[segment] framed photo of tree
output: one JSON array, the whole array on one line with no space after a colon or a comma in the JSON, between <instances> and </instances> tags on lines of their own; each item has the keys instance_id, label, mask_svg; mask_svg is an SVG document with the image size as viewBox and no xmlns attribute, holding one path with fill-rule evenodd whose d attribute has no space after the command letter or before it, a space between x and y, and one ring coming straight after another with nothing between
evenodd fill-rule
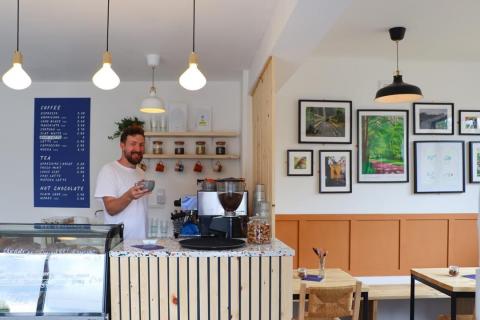
<instances>
[{"instance_id":1,"label":"framed photo of tree","mask_svg":"<svg viewBox=\"0 0 480 320\"><path fill-rule=\"evenodd\" d=\"M358 132L358 171L358 183L384 183L405 182L409 182L408 158L408 110L357 110Z\"/></svg>"},{"instance_id":2,"label":"framed photo of tree","mask_svg":"<svg viewBox=\"0 0 480 320\"><path fill-rule=\"evenodd\" d=\"M454 121L454 103L425 103L413 103L413 112L414 114L413 119L414 135L453 135L454 131L453 127Z\"/></svg>"},{"instance_id":3,"label":"framed photo of tree","mask_svg":"<svg viewBox=\"0 0 480 320\"><path fill-rule=\"evenodd\" d=\"M352 117L352 102L340 100L299 100L299 110L298 143L350 144L352 135L351 131Z\"/></svg>"},{"instance_id":4,"label":"framed photo of tree","mask_svg":"<svg viewBox=\"0 0 480 320\"><path fill-rule=\"evenodd\" d=\"M352 193L352 181L351 174L352 170L351 163L351 150L320 150L319 153L320 172L319 181L319 189L320 193Z\"/></svg>"},{"instance_id":5,"label":"framed photo of tree","mask_svg":"<svg viewBox=\"0 0 480 320\"><path fill-rule=\"evenodd\" d=\"M441 141L414 141L414 156L415 174L414 193L460 193L465 192L465 181L464 168L465 162L464 141L451 141L453 140Z\"/></svg>"}]
</instances>

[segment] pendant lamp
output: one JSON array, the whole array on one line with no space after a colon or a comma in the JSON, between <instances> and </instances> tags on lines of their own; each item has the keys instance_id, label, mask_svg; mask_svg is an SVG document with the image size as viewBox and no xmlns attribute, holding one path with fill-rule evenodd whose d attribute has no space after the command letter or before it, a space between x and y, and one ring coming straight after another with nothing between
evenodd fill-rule
<instances>
[{"instance_id":1,"label":"pendant lamp","mask_svg":"<svg viewBox=\"0 0 480 320\"><path fill-rule=\"evenodd\" d=\"M95 86L101 89L106 90L111 90L117 87L120 83L120 79L111 67L112 61L112 56L109 50L109 16L110 0L107 0L107 24L106 47L106 51L104 52L102 61L104 65L93 75L92 80Z\"/></svg>"},{"instance_id":2,"label":"pendant lamp","mask_svg":"<svg viewBox=\"0 0 480 320\"><path fill-rule=\"evenodd\" d=\"M28 88L31 84L31 79L29 75L23 70L22 65L23 61L23 57L19 49L19 0L17 0L17 27L16 50L13 56L13 66L3 75L2 80L4 84L8 87L12 89L18 90L22 90Z\"/></svg>"},{"instance_id":3,"label":"pendant lamp","mask_svg":"<svg viewBox=\"0 0 480 320\"><path fill-rule=\"evenodd\" d=\"M396 42L396 69L395 73L393 77L393 83L382 88L377 91L375 99L375 102L386 103L393 103L412 102L421 99L423 96L421 91L419 87L403 82L402 76L400 73L398 65L398 45L399 41L403 40L405 33L406 29L403 27L394 27L389 30L391 40Z\"/></svg>"},{"instance_id":4,"label":"pendant lamp","mask_svg":"<svg viewBox=\"0 0 480 320\"><path fill-rule=\"evenodd\" d=\"M179 82L182 87L188 90L194 91L200 89L204 87L207 81L205 77L202 73L198 68L198 59L197 55L195 51L195 0L193 0L193 41L192 52L189 57L189 66L187 70L179 77Z\"/></svg>"},{"instance_id":5,"label":"pendant lamp","mask_svg":"<svg viewBox=\"0 0 480 320\"><path fill-rule=\"evenodd\" d=\"M152 68L152 84L149 91L149 96L145 98L142 102L140 106L140 111L146 113L163 113L166 111L164 102L161 98L157 96L155 85L154 86L155 69L159 64L160 56L156 54L150 54L146 56L147 60L147 65Z\"/></svg>"}]
</instances>

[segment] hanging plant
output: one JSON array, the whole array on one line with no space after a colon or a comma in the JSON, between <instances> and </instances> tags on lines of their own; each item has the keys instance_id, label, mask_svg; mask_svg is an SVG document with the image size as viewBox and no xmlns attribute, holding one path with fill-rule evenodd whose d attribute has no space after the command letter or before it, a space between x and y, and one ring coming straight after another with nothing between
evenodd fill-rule
<instances>
[{"instance_id":1,"label":"hanging plant","mask_svg":"<svg viewBox=\"0 0 480 320\"><path fill-rule=\"evenodd\" d=\"M112 140L120 136L125 129L130 126L139 126L143 128L145 122L140 120L136 117L126 117L128 118L124 118L117 122L115 122L115 125L117 125L117 129L112 136L108 136L108 139Z\"/></svg>"}]
</instances>

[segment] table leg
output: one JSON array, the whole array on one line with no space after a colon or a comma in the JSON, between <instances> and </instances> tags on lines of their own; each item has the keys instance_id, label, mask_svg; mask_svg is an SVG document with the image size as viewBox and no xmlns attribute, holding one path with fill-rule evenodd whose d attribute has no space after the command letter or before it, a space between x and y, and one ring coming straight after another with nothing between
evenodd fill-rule
<instances>
[{"instance_id":1,"label":"table leg","mask_svg":"<svg viewBox=\"0 0 480 320\"><path fill-rule=\"evenodd\" d=\"M415 316L415 280L413 276L411 276L410 296L410 320L414 320Z\"/></svg>"},{"instance_id":2,"label":"table leg","mask_svg":"<svg viewBox=\"0 0 480 320\"><path fill-rule=\"evenodd\" d=\"M457 311L456 310L456 306L457 300L456 302L456 297L453 295L451 298L451 320L456 320Z\"/></svg>"},{"instance_id":3,"label":"table leg","mask_svg":"<svg viewBox=\"0 0 480 320\"><path fill-rule=\"evenodd\" d=\"M363 305L362 319L366 320L370 319L368 318L369 314L368 310L369 304L368 292L362 292L361 295L363 298Z\"/></svg>"}]
</instances>

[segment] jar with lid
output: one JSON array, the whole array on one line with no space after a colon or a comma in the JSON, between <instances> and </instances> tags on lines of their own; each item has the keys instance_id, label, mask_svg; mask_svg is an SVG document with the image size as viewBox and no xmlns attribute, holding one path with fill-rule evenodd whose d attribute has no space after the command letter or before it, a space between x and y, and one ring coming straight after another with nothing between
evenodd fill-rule
<instances>
[{"instance_id":1,"label":"jar with lid","mask_svg":"<svg viewBox=\"0 0 480 320\"><path fill-rule=\"evenodd\" d=\"M226 142L224 141L216 141L216 154L219 155L225 155L226 153Z\"/></svg>"},{"instance_id":2,"label":"jar with lid","mask_svg":"<svg viewBox=\"0 0 480 320\"><path fill-rule=\"evenodd\" d=\"M247 242L254 244L267 244L271 242L271 230L269 222L267 217L261 216L252 216L247 224Z\"/></svg>"},{"instance_id":3,"label":"jar with lid","mask_svg":"<svg viewBox=\"0 0 480 320\"><path fill-rule=\"evenodd\" d=\"M153 141L153 145L152 150L153 154L162 154L163 152L163 142L158 140L154 140L156 141Z\"/></svg>"},{"instance_id":4,"label":"jar with lid","mask_svg":"<svg viewBox=\"0 0 480 320\"><path fill-rule=\"evenodd\" d=\"M197 141L196 144L196 152L194 152L198 155L204 155L206 152L206 146L205 141Z\"/></svg>"},{"instance_id":5,"label":"jar with lid","mask_svg":"<svg viewBox=\"0 0 480 320\"><path fill-rule=\"evenodd\" d=\"M175 145L174 152L177 155L184 154L184 141L175 141L174 144Z\"/></svg>"}]
</instances>

